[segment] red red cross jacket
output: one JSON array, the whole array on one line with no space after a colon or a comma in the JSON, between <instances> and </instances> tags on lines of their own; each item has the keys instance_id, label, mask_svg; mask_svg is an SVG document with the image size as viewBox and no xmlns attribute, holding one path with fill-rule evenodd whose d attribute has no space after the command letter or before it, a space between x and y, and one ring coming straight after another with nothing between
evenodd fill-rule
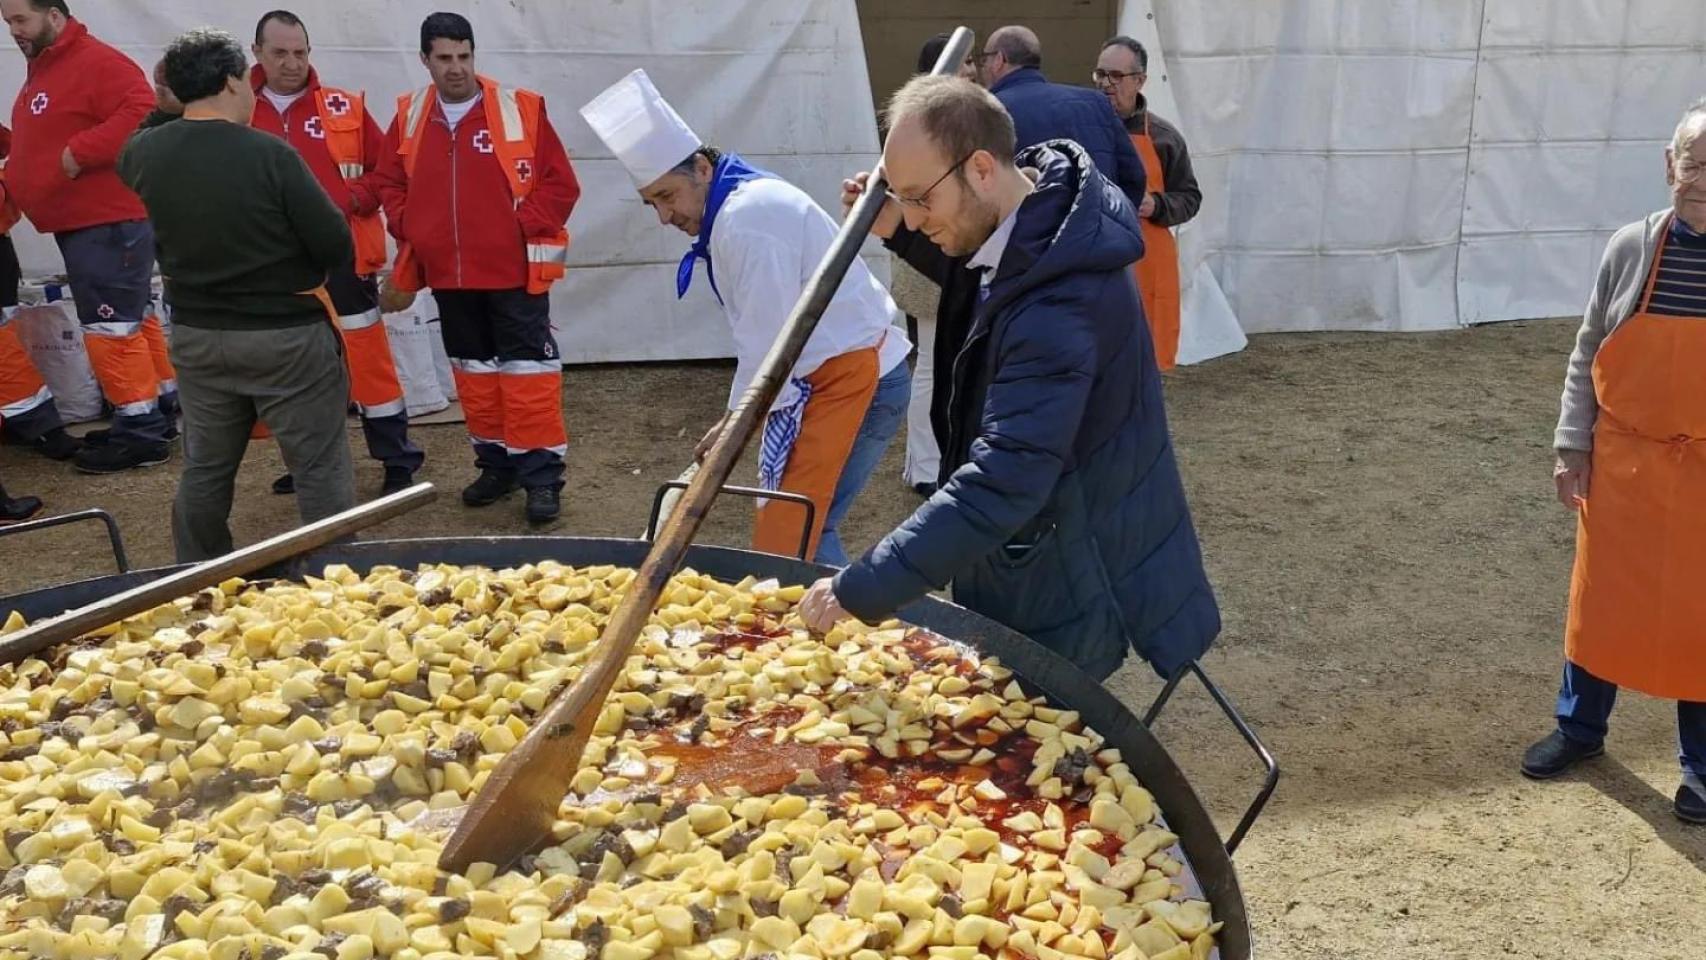
<instances>
[{"instance_id":1,"label":"red red cross jacket","mask_svg":"<svg viewBox=\"0 0 1706 960\"><path fill-rule=\"evenodd\" d=\"M435 289L505 290L525 287L529 279L527 241L557 238L578 199L581 190L567 154L547 116L541 115L533 167L534 186L519 207L514 203L510 182L498 159L483 104L475 103L453 131L435 97L422 132L412 176L406 172L401 148L403 118L395 119L386 133L381 162L372 179L380 191L390 232L400 241L411 244L428 286Z\"/></svg>"},{"instance_id":2,"label":"red red cross jacket","mask_svg":"<svg viewBox=\"0 0 1706 960\"><path fill-rule=\"evenodd\" d=\"M367 176L346 180L329 148L315 99L315 92L322 88L316 71L310 70L308 83L301 96L282 115L264 93L265 74L258 65L251 69L251 83L256 93L256 107L250 123L255 128L283 138L297 150L334 203L349 216L372 215L380 210L380 199ZM364 168L370 174L377 167L383 146L384 134L369 110L364 109L362 138Z\"/></svg>"},{"instance_id":3,"label":"red red cross jacket","mask_svg":"<svg viewBox=\"0 0 1706 960\"><path fill-rule=\"evenodd\" d=\"M5 178L14 201L40 232L66 232L92 226L147 218L141 200L119 180L114 167L123 145L155 105L152 84L139 66L120 51L94 38L82 23L72 18L58 39L28 64L26 78L12 111L13 144ZM66 178L61 158L68 145L82 171L75 180Z\"/></svg>"}]
</instances>

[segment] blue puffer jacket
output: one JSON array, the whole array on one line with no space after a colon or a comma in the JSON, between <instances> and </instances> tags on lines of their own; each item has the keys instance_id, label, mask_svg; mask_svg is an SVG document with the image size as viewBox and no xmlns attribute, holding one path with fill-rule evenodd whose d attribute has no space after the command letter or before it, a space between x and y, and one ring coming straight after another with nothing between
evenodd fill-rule
<instances>
[{"instance_id":1,"label":"blue puffer jacket","mask_svg":"<svg viewBox=\"0 0 1706 960\"><path fill-rule=\"evenodd\" d=\"M1146 189L1146 173L1126 129L1104 95L1092 89L1048 82L1039 67L1025 67L1013 71L996 83L990 90L1014 118L1017 145L1020 150L1052 140L1074 140L1087 151L1098 169L1119 187L1136 210L1141 205Z\"/></svg>"},{"instance_id":2,"label":"blue puffer jacket","mask_svg":"<svg viewBox=\"0 0 1706 960\"><path fill-rule=\"evenodd\" d=\"M951 372L950 435L942 453L954 466L947 483L908 520L835 579L835 596L848 611L870 622L880 619L952 580L955 600L1048 646L1100 680L1114 671L1133 647L1164 676L1205 652L1220 629L1219 612L1204 570L1168 431L1161 384L1130 267L1141 247L1135 212L1074 142L1057 141L1020 152L1017 163L1040 170L1037 190L1020 206L1012 238Z\"/></svg>"}]
</instances>

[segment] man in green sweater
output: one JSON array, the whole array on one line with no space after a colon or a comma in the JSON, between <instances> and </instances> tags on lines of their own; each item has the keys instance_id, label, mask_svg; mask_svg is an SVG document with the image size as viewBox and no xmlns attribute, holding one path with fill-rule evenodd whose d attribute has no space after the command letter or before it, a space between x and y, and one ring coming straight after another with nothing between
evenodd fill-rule
<instances>
[{"instance_id":1,"label":"man in green sweater","mask_svg":"<svg viewBox=\"0 0 1706 960\"><path fill-rule=\"evenodd\" d=\"M154 227L174 328L171 359L177 370L184 417L185 464L173 510L173 534L179 562L199 561L233 549L228 520L236 475L257 418L268 425L296 482L298 507L304 524L346 509L354 504L353 468L345 421L350 388L338 341L320 292L329 270L351 262L353 247L348 225L298 154L287 143L247 126L255 103L242 44L223 31L197 29L173 41L163 60L163 75L172 95L130 140L117 163L120 177L142 198ZM181 118L167 112L174 99L182 104Z\"/></svg>"}]
</instances>

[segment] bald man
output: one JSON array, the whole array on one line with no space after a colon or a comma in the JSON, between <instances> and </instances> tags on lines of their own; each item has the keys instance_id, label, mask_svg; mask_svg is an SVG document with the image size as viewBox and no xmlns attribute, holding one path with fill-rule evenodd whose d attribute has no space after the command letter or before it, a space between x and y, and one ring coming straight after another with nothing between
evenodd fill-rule
<instances>
[{"instance_id":1,"label":"bald man","mask_svg":"<svg viewBox=\"0 0 1706 960\"><path fill-rule=\"evenodd\" d=\"M1089 155L1100 172L1119 187L1137 211L1147 197L1143 165L1121 120L1103 95L1091 89L1048 82L1042 71L1042 47L1039 39L1029 27L1004 26L991 33L977 59L979 82L993 93L1013 118L1019 150L1052 140L1065 139L1077 142Z\"/></svg>"}]
</instances>

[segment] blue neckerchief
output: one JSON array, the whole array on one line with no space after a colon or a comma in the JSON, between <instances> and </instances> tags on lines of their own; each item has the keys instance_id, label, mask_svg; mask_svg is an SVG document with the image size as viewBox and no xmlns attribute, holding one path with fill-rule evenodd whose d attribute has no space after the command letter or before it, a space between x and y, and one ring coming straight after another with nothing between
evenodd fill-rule
<instances>
[{"instance_id":1,"label":"blue neckerchief","mask_svg":"<svg viewBox=\"0 0 1706 960\"><path fill-rule=\"evenodd\" d=\"M743 158L731 152L722 154L714 169L698 238L681 262L677 277L678 299L685 296L693 281L695 260L703 258L707 265L707 274L713 293L721 304L722 300L715 281L709 246L715 219L727 197L740 185L748 181L765 178L777 178L774 174L749 165Z\"/></svg>"}]
</instances>

